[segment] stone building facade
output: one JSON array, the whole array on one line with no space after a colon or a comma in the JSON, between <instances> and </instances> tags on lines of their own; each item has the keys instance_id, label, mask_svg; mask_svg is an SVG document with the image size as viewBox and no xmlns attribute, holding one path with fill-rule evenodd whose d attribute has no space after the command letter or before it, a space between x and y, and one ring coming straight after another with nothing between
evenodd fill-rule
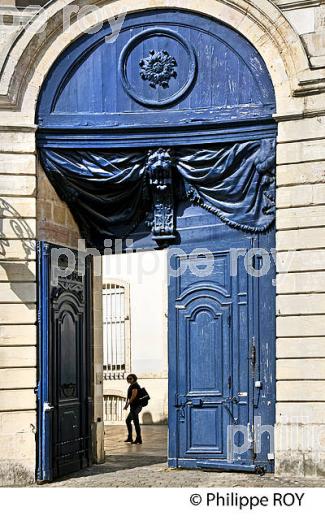
<instances>
[{"instance_id":1,"label":"stone building facade","mask_svg":"<svg viewBox=\"0 0 325 520\"><path fill-rule=\"evenodd\" d=\"M181 8L206 14L236 29L252 43L264 59L270 73L276 94L277 112L274 117L278 124L276 180L277 184L276 238L277 263L276 424L275 464L277 473L312 476L325 474L325 184L325 5L323 0L186 0L115 0L99 2L96 22L131 11L168 7ZM46 178L37 159L35 136L35 112L39 93L50 67L63 50L94 22L92 15L85 12L81 26L76 22L62 31L62 9L67 2L56 0L48 2L38 17L33 7L20 12L7 0L2 0L0 7L2 21L0 32L0 276L0 473L2 481L7 483L30 482L35 480L37 418L35 388L37 384L37 309L36 242L43 239L75 248L80 233L66 205L60 200ZM102 346L101 283L94 282L94 399L93 442L96 462L103 459L103 422L97 420L102 417ZM29 19L29 25L24 28L20 25L22 19ZM74 2L79 6L95 2Z\"/></svg>"}]
</instances>

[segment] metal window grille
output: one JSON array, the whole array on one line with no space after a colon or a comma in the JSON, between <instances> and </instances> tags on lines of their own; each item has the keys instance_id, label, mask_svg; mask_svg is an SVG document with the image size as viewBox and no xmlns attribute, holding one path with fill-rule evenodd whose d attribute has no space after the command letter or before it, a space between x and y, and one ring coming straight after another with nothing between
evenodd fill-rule
<instances>
[{"instance_id":1,"label":"metal window grille","mask_svg":"<svg viewBox=\"0 0 325 520\"><path fill-rule=\"evenodd\" d=\"M128 343L129 333L128 296L127 285L115 282L108 282L103 287L103 337L104 353L103 360L104 379L117 379L124 378L127 370L129 370L129 347Z\"/></svg>"}]
</instances>

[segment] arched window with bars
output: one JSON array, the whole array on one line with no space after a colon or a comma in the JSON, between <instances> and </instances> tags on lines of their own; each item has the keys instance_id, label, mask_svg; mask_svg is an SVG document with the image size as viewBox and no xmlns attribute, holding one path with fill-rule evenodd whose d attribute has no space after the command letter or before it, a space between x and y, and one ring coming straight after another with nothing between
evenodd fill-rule
<instances>
[{"instance_id":1,"label":"arched window with bars","mask_svg":"<svg viewBox=\"0 0 325 520\"><path fill-rule=\"evenodd\" d=\"M103 412L104 424L108 425L111 424L124 424L125 417L124 416L125 396L115 393L113 394L103 395Z\"/></svg>"},{"instance_id":2,"label":"arched window with bars","mask_svg":"<svg viewBox=\"0 0 325 520\"><path fill-rule=\"evenodd\" d=\"M103 346L104 350L103 357L103 365L104 379L123 379L130 370L130 319L129 312L130 308L129 295L129 284L120 280L109 280L104 283L103 288Z\"/></svg>"}]
</instances>

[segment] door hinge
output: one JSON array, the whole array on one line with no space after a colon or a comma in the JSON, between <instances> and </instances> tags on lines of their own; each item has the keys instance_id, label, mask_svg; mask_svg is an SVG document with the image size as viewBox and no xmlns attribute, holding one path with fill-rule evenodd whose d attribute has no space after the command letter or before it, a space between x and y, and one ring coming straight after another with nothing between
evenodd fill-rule
<instances>
[{"instance_id":1,"label":"door hinge","mask_svg":"<svg viewBox=\"0 0 325 520\"><path fill-rule=\"evenodd\" d=\"M40 383L38 383L37 386L34 387L34 393L37 397L38 400L40 397Z\"/></svg>"},{"instance_id":2,"label":"door hinge","mask_svg":"<svg viewBox=\"0 0 325 520\"><path fill-rule=\"evenodd\" d=\"M257 455L256 452L256 444L255 431L254 424L249 423L247 424L248 440L250 447L251 452L254 460L255 460Z\"/></svg>"},{"instance_id":3,"label":"door hinge","mask_svg":"<svg viewBox=\"0 0 325 520\"><path fill-rule=\"evenodd\" d=\"M254 449L254 426L248 422L247 427L248 441L251 447L251 449Z\"/></svg>"}]
</instances>

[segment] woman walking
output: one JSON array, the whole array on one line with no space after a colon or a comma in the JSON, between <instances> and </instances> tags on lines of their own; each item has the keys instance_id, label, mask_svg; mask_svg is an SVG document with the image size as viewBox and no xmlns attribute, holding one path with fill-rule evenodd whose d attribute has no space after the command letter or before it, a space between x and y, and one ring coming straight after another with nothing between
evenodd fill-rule
<instances>
[{"instance_id":1,"label":"woman walking","mask_svg":"<svg viewBox=\"0 0 325 520\"><path fill-rule=\"evenodd\" d=\"M129 442L133 444L142 444L141 431L139 420L139 414L142 409L139 399L139 391L141 387L137 382L137 376L134 374L129 374L127 377L127 382L129 383L129 387L127 393L127 398L126 403L124 409L127 410L130 406L130 411L126 419L126 423L128 432L128 436L125 442ZM133 442L132 429L132 421L133 421L136 433L136 437Z\"/></svg>"}]
</instances>

